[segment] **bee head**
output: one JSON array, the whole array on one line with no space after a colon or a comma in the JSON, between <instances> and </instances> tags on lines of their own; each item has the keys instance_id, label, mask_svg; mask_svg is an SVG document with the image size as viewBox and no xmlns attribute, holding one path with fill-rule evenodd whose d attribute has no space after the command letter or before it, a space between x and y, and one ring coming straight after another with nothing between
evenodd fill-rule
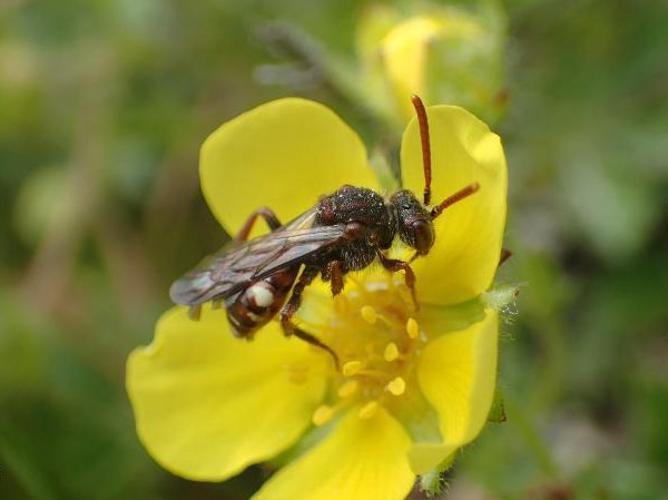
<instances>
[{"instance_id":1,"label":"bee head","mask_svg":"<svg viewBox=\"0 0 668 500\"><path fill-rule=\"evenodd\" d=\"M418 255L426 255L433 245L435 237L431 213L418 201L413 193L408 190L400 190L391 197L390 202L396 215L397 231L402 241L406 244L416 249Z\"/></svg>"}]
</instances>

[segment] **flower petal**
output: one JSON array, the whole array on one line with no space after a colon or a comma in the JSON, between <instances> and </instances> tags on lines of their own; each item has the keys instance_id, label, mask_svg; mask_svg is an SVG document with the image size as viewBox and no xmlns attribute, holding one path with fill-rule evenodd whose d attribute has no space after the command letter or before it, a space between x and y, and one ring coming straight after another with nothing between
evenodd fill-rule
<instances>
[{"instance_id":1,"label":"flower petal","mask_svg":"<svg viewBox=\"0 0 668 500\"><path fill-rule=\"evenodd\" d=\"M290 366L304 367L315 360L304 343L286 339L273 323L266 326L252 343L233 338L229 332L224 311L205 308L199 321L190 320L185 308L174 308L164 314L157 324L155 339L151 345L137 349L129 356L127 368L127 388L135 415L138 435L149 452L162 466L176 474L193 480L222 480L239 472L248 465L272 457L292 444L308 426L313 411L323 396L324 380L310 375L299 382L291 380Z\"/></svg>"},{"instance_id":2,"label":"flower petal","mask_svg":"<svg viewBox=\"0 0 668 500\"><path fill-rule=\"evenodd\" d=\"M439 424L444 443L425 443L417 445L410 451L411 466L416 473L425 473L437 465L456 449L474 439L483 427L490 409L494 395L497 369L498 315L495 311L489 310L484 320L464 330L445 334L427 345L420 359L418 367L418 380L423 393L439 414Z\"/></svg>"},{"instance_id":3,"label":"flower petal","mask_svg":"<svg viewBox=\"0 0 668 500\"><path fill-rule=\"evenodd\" d=\"M383 41L383 61L398 104L403 116L410 117L412 113L411 109L410 96L415 93L422 95L426 92L426 66L430 42L435 38L442 29L442 25L433 16L417 16L400 23L390 31Z\"/></svg>"},{"instance_id":4,"label":"flower petal","mask_svg":"<svg viewBox=\"0 0 668 500\"><path fill-rule=\"evenodd\" d=\"M506 161L500 139L484 123L462 108L451 106L435 106L428 108L433 170L432 201L436 204L471 183L478 182L480 187L478 192L448 208L435 222L436 241L428 256L414 261L413 268L416 273L419 299L428 303L447 304L462 302L480 294L491 285L499 260L506 215L507 179ZM418 124L414 119L408 126L403 136L401 153L402 173L404 186L416 193L422 193L424 184L423 166Z\"/></svg>"},{"instance_id":5,"label":"flower petal","mask_svg":"<svg viewBox=\"0 0 668 500\"><path fill-rule=\"evenodd\" d=\"M209 136L202 146L200 160L200 174L203 193L213 213L229 233L235 234L252 211L263 206L271 207L283 223L312 207L321 195L331 193L345 183L373 188L378 184L368 164L365 147L358 136L333 111L316 102L295 98L288 98L269 102L239 116L224 124ZM256 235L266 231L264 224L258 224Z\"/></svg>"},{"instance_id":6,"label":"flower petal","mask_svg":"<svg viewBox=\"0 0 668 500\"><path fill-rule=\"evenodd\" d=\"M348 500L388 499L404 499L414 483L415 475L411 472L406 457L410 439L398 422L382 408L370 419L360 419L355 411L350 411L336 426L330 435L294 462L277 472L253 498L257 500L276 500L300 498L305 500L342 498Z\"/></svg>"}]
</instances>

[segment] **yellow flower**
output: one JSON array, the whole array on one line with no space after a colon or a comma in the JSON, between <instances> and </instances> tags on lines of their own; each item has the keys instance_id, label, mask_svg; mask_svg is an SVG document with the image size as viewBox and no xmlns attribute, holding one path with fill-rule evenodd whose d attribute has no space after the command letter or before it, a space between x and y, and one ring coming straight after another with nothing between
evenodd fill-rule
<instances>
[{"instance_id":1,"label":"yellow flower","mask_svg":"<svg viewBox=\"0 0 668 500\"><path fill-rule=\"evenodd\" d=\"M128 361L127 386L136 419L138 435L150 454L169 471L190 479L216 481L231 477L250 465L280 455L292 459L265 483L254 499L400 499L409 492L417 474L427 473L478 434L486 419L495 389L498 322L496 312L482 308L479 296L491 286L498 262L506 211L506 165L499 137L466 110L451 106L428 107L434 166L433 194L440 199L477 180L480 192L453 206L435 222L437 240L429 255L414 262L420 308L416 310L401 277L374 266L346 277L345 291L334 299L322 282L310 286L298 314L299 325L336 349L343 366L338 372L327 354L294 338L285 339L277 322L270 323L249 343L231 336L224 311L204 308L200 321L191 321L185 308L176 307L164 314L157 324L153 344L133 351ZM285 222L345 183L379 189L358 136L328 108L312 101L290 98L267 103L224 124L208 138L202 147L200 173L204 196L223 227L234 233L250 211L262 205L270 205ZM413 120L403 135L401 158L404 186L422 192L422 165L418 126Z\"/></svg>"},{"instance_id":2,"label":"yellow flower","mask_svg":"<svg viewBox=\"0 0 668 500\"><path fill-rule=\"evenodd\" d=\"M504 21L499 7L493 2L486 2L474 10L453 6L424 8L407 16L391 6L381 5L371 6L363 17L358 29L357 46L367 78L366 85L375 96L387 94L394 112L401 116L404 122L412 116L413 111L410 105L410 95L419 94L428 102L446 102L466 107L490 119L497 118L505 103L502 90L504 35Z\"/></svg>"}]
</instances>

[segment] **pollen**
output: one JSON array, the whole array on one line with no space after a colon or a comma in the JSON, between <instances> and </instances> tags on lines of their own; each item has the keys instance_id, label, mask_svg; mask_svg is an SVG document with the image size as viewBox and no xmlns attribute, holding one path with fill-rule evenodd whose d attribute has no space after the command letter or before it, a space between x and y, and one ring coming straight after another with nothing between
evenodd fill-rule
<instances>
[{"instance_id":1,"label":"pollen","mask_svg":"<svg viewBox=\"0 0 668 500\"><path fill-rule=\"evenodd\" d=\"M397 346L394 342L390 342L385 347L383 356L386 361L391 362L399 358L399 351Z\"/></svg>"},{"instance_id":2,"label":"pollen","mask_svg":"<svg viewBox=\"0 0 668 500\"><path fill-rule=\"evenodd\" d=\"M371 325L375 324L378 318L377 312L371 305L366 305L361 308L360 312L362 317L365 321Z\"/></svg>"},{"instance_id":3,"label":"pollen","mask_svg":"<svg viewBox=\"0 0 668 500\"><path fill-rule=\"evenodd\" d=\"M359 382L356 380L348 380L342 384L339 388L337 392L338 396L342 398L347 398L353 395L358 391L359 387Z\"/></svg>"},{"instance_id":4,"label":"pollen","mask_svg":"<svg viewBox=\"0 0 668 500\"><path fill-rule=\"evenodd\" d=\"M349 377L353 376L360 372L363 367L363 363L358 360L353 360L347 362L343 365L342 372L344 376Z\"/></svg>"},{"instance_id":5,"label":"pollen","mask_svg":"<svg viewBox=\"0 0 668 500\"><path fill-rule=\"evenodd\" d=\"M333 416L335 412L331 406L325 405L320 405L315 411L312 416L312 423L316 426L321 426L325 424L330 421Z\"/></svg>"},{"instance_id":6,"label":"pollen","mask_svg":"<svg viewBox=\"0 0 668 500\"><path fill-rule=\"evenodd\" d=\"M334 351L340 360L340 370L329 363L323 368L331 378L328 404L320 407L314 412L312 420L315 425L322 425L340 412L352 410L362 419L372 418L380 408L389 405L390 410L399 405L410 404L411 398L403 396L415 386L407 382L412 379L419 358L423 352L422 343L427 340L426 335L420 327L419 318L410 290L406 287L403 276L381 273L363 274L350 274L343 292L334 297L335 314L319 314L332 307L332 298L326 295L326 307L315 309L308 316L309 331ZM321 368L314 368L309 372L302 373L297 369L292 371L292 377L299 379L313 376Z\"/></svg>"},{"instance_id":7,"label":"pollen","mask_svg":"<svg viewBox=\"0 0 668 500\"><path fill-rule=\"evenodd\" d=\"M419 326L417 322L414 318L410 317L409 317L406 323L406 332L411 339L416 339L419 335Z\"/></svg>"},{"instance_id":8,"label":"pollen","mask_svg":"<svg viewBox=\"0 0 668 500\"><path fill-rule=\"evenodd\" d=\"M406 383L404 379L400 376L398 376L388 383L386 387L389 392L395 396L400 396L405 392L406 388Z\"/></svg>"},{"instance_id":9,"label":"pollen","mask_svg":"<svg viewBox=\"0 0 668 500\"><path fill-rule=\"evenodd\" d=\"M368 419L374 416L377 412L379 407L379 403L375 400L367 403L361 407L358 413L359 418L364 419Z\"/></svg>"}]
</instances>

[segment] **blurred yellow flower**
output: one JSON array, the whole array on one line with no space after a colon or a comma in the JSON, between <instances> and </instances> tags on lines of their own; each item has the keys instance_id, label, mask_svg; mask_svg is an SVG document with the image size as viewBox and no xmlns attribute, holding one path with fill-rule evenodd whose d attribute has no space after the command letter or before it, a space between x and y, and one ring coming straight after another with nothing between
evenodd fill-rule
<instances>
[{"instance_id":1,"label":"blurred yellow flower","mask_svg":"<svg viewBox=\"0 0 668 500\"><path fill-rule=\"evenodd\" d=\"M399 116L404 124L413 114L409 96L416 94L422 96L427 103L436 102L455 104L465 107L489 120L496 119L504 108L505 100L503 89L504 20L499 7L493 1L486 1L474 8L432 6L406 14L384 4L368 8L358 27L357 46L366 78L365 84L376 99L383 94L390 101L389 112Z\"/></svg>"},{"instance_id":2,"label":"blurred yellow flower","mask_svg":"<svg viewBox=\"0 0 668 500\"><path fill-rule=\"evenodd\" d=\"M484 307L478 297L491 286L499 258L506 213L506 164L500 140L486 125L464 109L452 106L436 106L427 108L431 128L435 196L442 198L477 180L481 191L451 208L435 222L437 240L429 255L414 262L420 307L417 311L401 278L375 266L347 277L344 292L334 299L322 281L308 288L297 319L301 328L317 335L337 352L343 368L338 372L327 354L296 339L285 339L277 322L267 325L253 342L241 342L230 334L224 311L205 308L200 321L190 321L186 308L174 307L158 321L153 344L135 350L128 359L127 386L136 419L138 435L150 454L163 466L177 475L196 480L220 481L233 476L252 464L279 456L285 463L253 497L257 499L398 499L407 496L418 474L428 473L479 433L487 418L495 389L498 330L497 312ZM214 214L229 232L235 232L251 209L269 204L284 221L313 206L320 194L330 193L345 183L379 189L358 136L332 110L312 101L290 98L267 103L224 124L207 139L201 151L200 173L203 192ZM404 187L422 192L422 163L418 128L414 119L407 127L402 140L401 163Z\"/></svg>"}]
</instances>

